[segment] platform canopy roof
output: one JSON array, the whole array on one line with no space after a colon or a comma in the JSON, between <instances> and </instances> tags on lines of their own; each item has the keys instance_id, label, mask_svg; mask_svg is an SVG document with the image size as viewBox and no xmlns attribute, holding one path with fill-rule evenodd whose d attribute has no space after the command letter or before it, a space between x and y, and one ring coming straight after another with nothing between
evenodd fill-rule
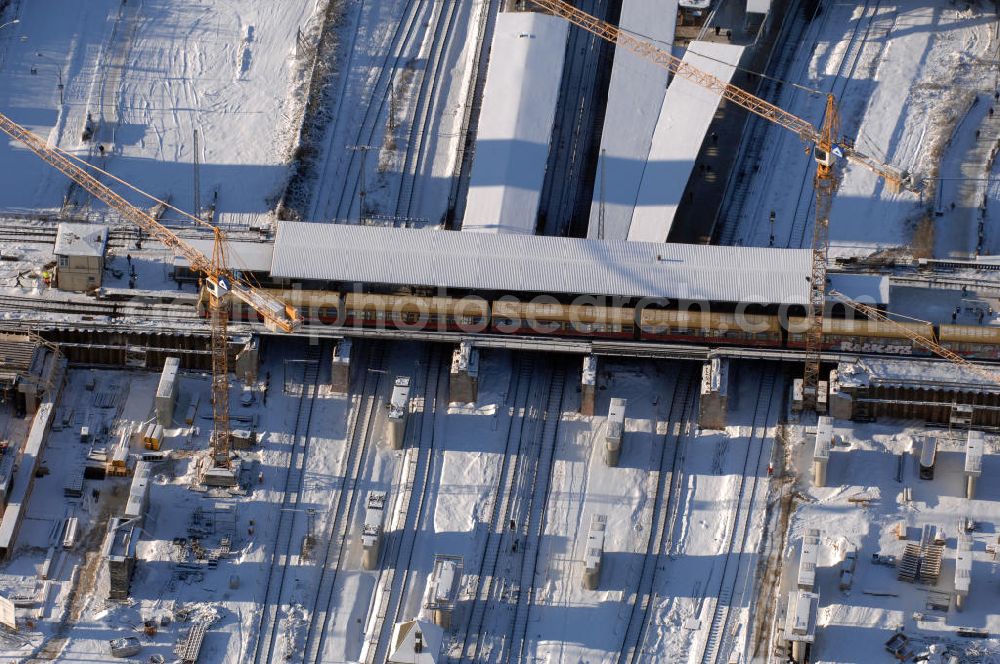
<instances>
[{"instance_id":1,"label":"platform canopy roof","mask_svg":"<svg viewBox=\"0 0 1000 664\"><path fill-rule=\"evenodd\" d=\"M280 279L436 287L461 290L564 294L587 294L633 298L663 298L700 301L806 305L809 295L810 251L801 250L611 241L521 235L489 234L282 221L277 230L270 275Z\"/></svg>"}]
</instances>

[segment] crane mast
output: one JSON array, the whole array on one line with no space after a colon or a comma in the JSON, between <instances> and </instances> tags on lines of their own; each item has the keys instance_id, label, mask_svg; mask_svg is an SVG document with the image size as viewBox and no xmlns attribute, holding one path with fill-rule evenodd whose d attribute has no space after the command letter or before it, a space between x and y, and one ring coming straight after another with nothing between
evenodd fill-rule
<instances>
[{"instance_id":1,"label":"crane mast","mask_svg":"<svg viewBox=\"0 0 1000 664\"><path fill-rule=\"evenodd\" d=\"M809 325L806 335L806 354L803 381L803 403L812 407L816 404L820 373L826 296L827 268L829 241L829 216L838 181L832 147L839 132L839 115L833 95L828 95L826 111L821 136L814 149L814 157L817 165L814 180L816 196L816 206L811 253L810 291L808 317Z\"/></svg>"},{"instance_id":2,"label":"crane mast","mask_svg":"<svg viewBox=\"0 0 1000 664\"><path fill-rule=\"evenodd\" d=\"M229 418L227 299L231 295L238 297L261 315L268 328L291 332L301 324L300 316L297 310L253 286L227 267L225 253L225 236L219 228L200 222L212 229L214 235L213 252L210 258L181 238L174 232L112 190L55 149L48 147L42 139L4 115L0 113L0 130L26 146L40 158L64 174L96 198L118 212L122 217L189 261L191 268L205 275L210 304L212 366L213 371L212 386L214 428L212 442L213 463L218 467L228 467L231 438Z\"/></svg>"}]
</instances>

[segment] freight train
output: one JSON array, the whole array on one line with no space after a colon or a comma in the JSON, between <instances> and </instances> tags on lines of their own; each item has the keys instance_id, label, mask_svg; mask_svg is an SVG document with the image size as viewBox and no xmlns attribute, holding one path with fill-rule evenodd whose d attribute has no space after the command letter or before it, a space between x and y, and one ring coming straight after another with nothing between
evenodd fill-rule
<instances>
[{"instance_id":1,"label":"freight train","mask_svg":"<svg viewBox=\"0 0 1000 664\"><path fill-rule=\"evenodd\" d=\"M378 328L411 331L443 331L666 342L716 346L724 345L800 349L805 347L808 322L804 316L787 316L770 313L711 312L696 308L663 308L651 306L602 306L598 304L565 304L548 297L525 302L506 295L492 301L480 296L455 297L304 290L268 290L273 296L299 309L305 325L326 325L347 328ZM891 325L877 321L826 316L823 325L824 349L847 352L920 356L931 354L906 335L900 327L932 340L969 359L1000 360L1000 327L989 326L906 322ZM254 310L236 301L227 315L236 320L261 320ZM207 316L207 297L203 294L198 303L200 315Z\"/></svg>"}]
</instances>

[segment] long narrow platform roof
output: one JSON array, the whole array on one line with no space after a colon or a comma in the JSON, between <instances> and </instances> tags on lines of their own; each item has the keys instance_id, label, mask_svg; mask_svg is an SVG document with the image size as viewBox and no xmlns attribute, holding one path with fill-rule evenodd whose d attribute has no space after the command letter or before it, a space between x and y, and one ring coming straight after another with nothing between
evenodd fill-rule
<instances>
[{"instance_id":1,"label":"long narrow platform roof","mask_svg":"<svg viewBox=\"0 0 1000 664\"><path fill-rule=\"evenodd\" d=\"M667 87L668 70L625 49L615 51L597 169L598 183L594 187L587 237L599 239L627 239L640 184ZM623 0L619 25L622 29L641 34L661 48L670 51L676 30L677 0ZM603 229L601 221L602 202L604 210Z\"/></svg>"},{"instance_id":2,"label":"long narrow platform roof","mask_svg":"<svg viewBox=\"0 0 1000 664\"><path fill-rule=\"evenodd\" d=\"M464 231L479 232L534 234L559 95L569 24L562 19L545 14L529 12L499 12L495 26L478 127L463 226Z\"/></svg>"},{"instance_id":3,"label":"long narrow platform roof","mask_svg":"<svg viewBox=\"0 0 1000 664\"><path fill-rule=\"evenodd\" d=\"M675 77L664 95L662 108L652 139L647 160L638 189L635 207L627 237L635 241L666 241L688 182L694 169L702 145L720 102L721 96L685 78ZM683 58L684 62L711 74L728 83L731 79L745 48L736 45L696 40L690 44ZM723 149L735 149L735 146L718 146Z\"/></svg>"},{"instance_id":4,"label":"long narrow platform roof","mask_svg":"<svg viewBox=\"0 0 1000 664\"><path fill-rule=\"evenodd\" d=\"M270 273L274 278L372 284L409 285L469 290L563 294L594 294L635 298L663 298L708 301L806 305L809 295L810 251L802 250L610 241L518 235L470 233L298 222L279 223Z\"/></svg>"}]
</instances>

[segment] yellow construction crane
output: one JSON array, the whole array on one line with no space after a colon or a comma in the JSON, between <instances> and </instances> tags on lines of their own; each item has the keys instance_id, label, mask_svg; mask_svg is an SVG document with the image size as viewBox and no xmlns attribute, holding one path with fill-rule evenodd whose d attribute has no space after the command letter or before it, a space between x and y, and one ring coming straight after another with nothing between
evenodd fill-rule
<instances>
[{"instance_id":1,"label":"yellow construction crane","mask_svg":"<svg viewBox=\"0 0 1000 664\"><path fill-rule=\"evenodd\" d=\"M692 65L646 41L637 38L619 28L574 7L563 0L530 0L533 4L613 44L666 69L673 75L686 79L763 118L796 133L812 149L817 168L814 182L817 200L812 249L809 308L809 328L806 335L806 358L803 385L804 400L810 405L815 403L821 361L823 318L826 301L826 272L829 246L828 235L829 214L838 182L834 166L839 156L863 166L882 178L891 192L896 193L904 189L913 192L920 191L920 185L907 172L881 162L856 150L853 144L839 138L839 116L834 95L827 95L825 120L821 128Z\"/></svg>"},{"instance_id":2,"label":"yellow construction crane","mask_svg":"<svg viewBox=\"0 0 1000 664\"><path fill-rule=\"evenodd\" d=\"M227 345L228 341L226 298L233 294L261 315L269 329L291 332L297 328L301 321L297 310L254 286L228 268L225 255L226 237L219 228L192 217L197 222L211 229L214 235L213 256L208 257L181 238L174 232L103 184L56 149L48 147L44 140L0 113L0 129L120 214L128 221L189 261L191 268L203 274L209 295L211 323L213 419L212 452L215 467L228 468L231 445L231 433L228 408L229 392Z\"/></svg>"}]
</instances>

